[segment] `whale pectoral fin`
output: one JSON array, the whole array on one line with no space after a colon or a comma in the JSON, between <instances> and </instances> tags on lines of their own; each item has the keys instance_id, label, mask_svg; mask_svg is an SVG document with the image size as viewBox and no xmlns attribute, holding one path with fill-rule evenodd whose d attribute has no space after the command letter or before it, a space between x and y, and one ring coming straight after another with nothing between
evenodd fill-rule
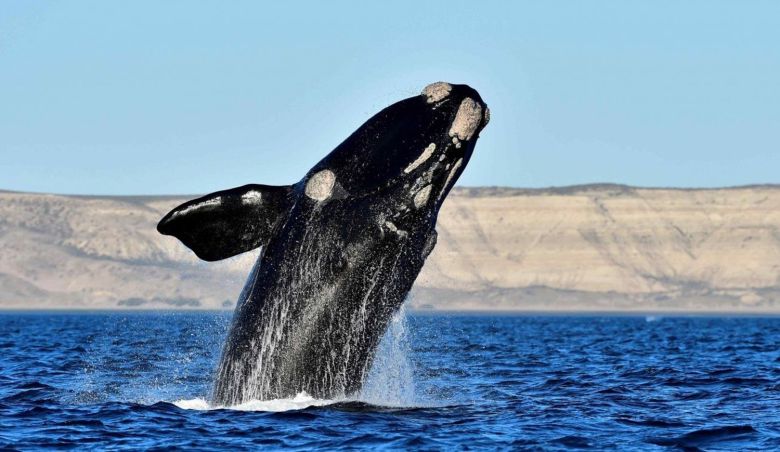
<instances>
[{"instance_id":1,"label":"whale pectoral fin","mask_svg":"<svg viewBox=\"0 0 780 452\"><path fill-rule=\"evenodd\" d=\"M291 205L292 186L271 186L251 184L231 189L216 192L182 204L171 211L158 223L157 229L161 234L174 236L195 252L198 257L207 261L218 261L254 249L267 243L276 225L289 209Z\"/></svg>"}]
</instances>

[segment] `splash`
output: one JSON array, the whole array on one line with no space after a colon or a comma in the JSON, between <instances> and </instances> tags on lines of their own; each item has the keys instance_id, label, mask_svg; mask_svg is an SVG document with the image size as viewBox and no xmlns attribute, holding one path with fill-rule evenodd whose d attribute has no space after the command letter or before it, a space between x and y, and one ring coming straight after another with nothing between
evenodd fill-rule
<instances>
[{"instance_id":1,"label":"splash","mask_svg":"<svg viewBox=\"0 0 780 452\"><path fill-rule=\"evenodd\" d=\"M262 400L255 399L231 406L212 405L206 398L182 399L172 403L180 408L190 410L202 410L225 409L241 411L254 411L277 412L295 410L332 405L344 402L362 402L371 406L404 408L421 406L416 396L415 374L411 354L408 320L405 308L403 307L393 317L379 345L371 368L367 375L362 391L354 397L343 397L335 399L317 399L304 392L299 393L293 398Z\"/></svg>"},{"instance_id":2,"label":"splash","mask_svg":"<svg viewBox=\"0 0 780 452\"><path fill-rule=\"evenodd\" d=\"M382 339L378 348L370 371L358 399L373 405L399 407L409 407L416 406L417 401L415 387L415 374L411 356L408 320L404 304L392 319L385 334Z\"/></svg>"},{"instance_id":3,"label":"splash","mask_svg":"<svg viewBox=\"0 0 780 452\"><path fill-rule=\"evenodd\" d=\"M285 412L283 411L300 410L312 407L329 405L338 402L334 400L328 400L316 399L303 392L293 398L283 399L276 399L264 401L254 400L228 407L216 406L211 405L208 401L202 398L188 399L179 400L172 403L182 409L203 411L217 409L228 409L238 411Z\"/></svg>"}]
</instances>

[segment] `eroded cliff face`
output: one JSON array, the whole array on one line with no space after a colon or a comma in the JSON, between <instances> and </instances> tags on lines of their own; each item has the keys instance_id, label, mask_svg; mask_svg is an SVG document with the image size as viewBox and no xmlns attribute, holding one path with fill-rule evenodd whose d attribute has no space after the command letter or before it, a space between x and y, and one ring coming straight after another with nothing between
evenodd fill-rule
<instances>
[{"instance_id":1,"label":"eroded cliff face","mask_svg":"<svg viewBox=\"0 0 780 452\"><path fill-rule=\"evenodd\" d=\"M644 189L607 185L537 190L498 188L455 189L444 205L438 222L439 240L415 286L410 303L415 308L493 310L662 310L780 312L780 186L762 186L706 190ZM0 306L19 308L155 308L159 307L214 308L231 307L258 252L248 253L220 263L202 263L177 240L157 234L155 224L170 208L187 199L183 197L79 197L1 192L0 197Z\"/></svg>"}]
</instances>

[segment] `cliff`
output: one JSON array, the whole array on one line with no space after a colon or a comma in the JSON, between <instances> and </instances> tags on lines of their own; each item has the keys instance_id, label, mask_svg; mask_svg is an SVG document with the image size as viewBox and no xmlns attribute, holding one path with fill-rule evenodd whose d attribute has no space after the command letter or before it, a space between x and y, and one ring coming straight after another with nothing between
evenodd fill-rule
<instances>
[{"instance_id":1,"label":"cliff","mask_svg":"<svg viewBox=\"0 0 780 452\"><path fill-rule=\"evenodd\" d=\"M780 186L757 186L717 189L647 189L605 184L548 189L464 188L455 189L443 206L438 225L439 241L417 282L409 303L416 309L495 310L693 311L780 312ZM219 308L233 306L257 251L217 263L203 263L175 239L157 234L155 224L170 208L190 197L148 197L70 196L0 192L0 308Z\"/></svg>"}]
</instances>

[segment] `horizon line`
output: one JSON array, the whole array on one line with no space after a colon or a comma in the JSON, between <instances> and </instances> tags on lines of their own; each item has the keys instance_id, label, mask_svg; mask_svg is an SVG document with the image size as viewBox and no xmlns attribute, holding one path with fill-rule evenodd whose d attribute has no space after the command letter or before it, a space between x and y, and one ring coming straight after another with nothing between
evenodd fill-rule
<instances>
[{"instance_id":1,"label":"horizon line","mask_svg":"<svg viewBox=\"0 0 780 452\"><path fill-rule=\"evenodd\" d=\"M649 186L644 186L607 182L594 182L590 183L565 185L557 185L541 187L523 187L503 185L489 185L471 186L457 185L453 187L453 191L472 190L503 190L523 192L533 192L542 193L546 192L563 194L600 189L617 189L626 191L635 190L664 190L687 191L708 191L764 188L765 189L780 189L780 183L757 183L736 185L701 187ZM65 193L27 191L13 190L0 188L0 194L5 193L35 195L45 195L82 198L182 198L203 196L206 192L199 194L186 193L176 194L99 194Z\"/></svg>"}]
</instances>

